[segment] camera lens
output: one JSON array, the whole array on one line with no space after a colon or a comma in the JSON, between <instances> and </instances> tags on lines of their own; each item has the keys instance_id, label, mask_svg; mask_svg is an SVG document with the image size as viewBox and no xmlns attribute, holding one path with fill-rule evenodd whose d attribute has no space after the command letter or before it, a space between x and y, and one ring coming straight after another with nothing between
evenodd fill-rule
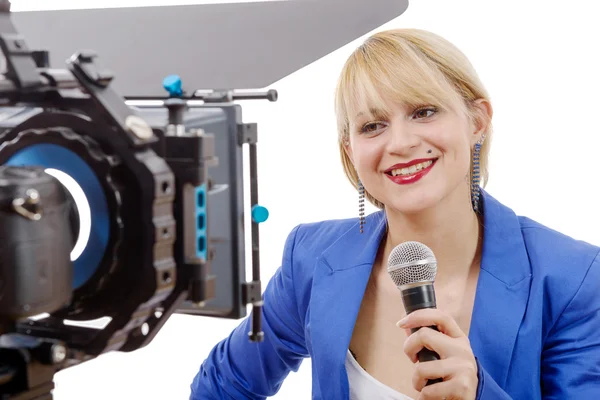
<instances>
[{"instance_id":1,"label":"camera lens","mask_svg":"<svg viewBox=\"0 0 600 400\"><path fill-rule=\"evenodd\" d=\"M49 143L38 143L23 148L11 156L5 164L22 167L27 166L40 166L49 175L53 176L62 184L72 205L68 218L74 242L70 256L74 266L73 288L80 288L91 278L100 266L109 242L110 214L107 201L101 182L90 165L76 153L63 146Z\"/></svg>"}]
</instances>

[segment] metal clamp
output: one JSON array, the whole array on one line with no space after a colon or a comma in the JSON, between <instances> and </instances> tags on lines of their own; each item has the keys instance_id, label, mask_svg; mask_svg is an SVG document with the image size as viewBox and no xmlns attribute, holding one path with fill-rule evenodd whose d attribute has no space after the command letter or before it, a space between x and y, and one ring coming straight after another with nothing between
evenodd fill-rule
<instances>
[{"instance_id":1,"label":"metal clamp","mask_svg":"<svg viewBox=\"0 0 600 400\"><path fill-rule=\"evenodd\" d=\"M238 125L238 139L239 145L243 145L245 143L252 144L256 144L258 140L257 125L256 123L243 123Z\"/></svg>"},{"instance_id":2,"label":"metal clamp","mask_svg":"<svg viewBox=\"0 0 600 400\"><path fill-rule=\"evenodd\" d=\"M262 306L263 302L262 298L261 283L260 281L253 281L249 282L242 283L242 293L243 303L246 304L258 305Z\"/></svg>"}]
</instances>

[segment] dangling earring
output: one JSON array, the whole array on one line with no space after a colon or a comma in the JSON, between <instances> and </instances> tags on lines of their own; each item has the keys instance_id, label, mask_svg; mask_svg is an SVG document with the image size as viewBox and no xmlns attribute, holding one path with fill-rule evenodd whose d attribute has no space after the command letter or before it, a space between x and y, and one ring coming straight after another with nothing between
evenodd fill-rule
<instances>
[{"instance_id":1,"label":"dangling earring","mask_svg":"<svg viewBox=\"0 0 600 400\"><path fill-rule=\"evenodd\" d=\"M364 187L360 179L358 179L359 207L360 230L361 235L363 232L363 227L365 223L364 212L364 200L365 198Z\"/></svg>"},{"instance_id":2,"label":"dangling earring","mask_svg":"<svg viewBox=\"0 0 600 400\"><path fill-rule=\"evenodd\" d=\"M480 183L480 155L481 143L483 143L484 137L479 141L475 144L473 152L473 167L471 185L471 198L473 210L477 213L479 213Z\"/></svg>"}]
</instances>

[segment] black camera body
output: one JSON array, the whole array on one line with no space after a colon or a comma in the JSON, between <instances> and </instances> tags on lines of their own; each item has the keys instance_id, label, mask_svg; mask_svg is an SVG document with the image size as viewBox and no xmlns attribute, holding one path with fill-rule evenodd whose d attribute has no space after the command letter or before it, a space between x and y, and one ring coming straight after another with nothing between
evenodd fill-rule
<instances>
[{"instance_id":1,"label":"black camera body","mask_svg":"<svg viewBox=\"0 0 600 400\"><path fill-rule=\"evenodd\" d=\"M131 106L111 88L112 75L97 68L93 51L79 51L67 60L65 69L49 68L47 51L31 52L11 22L9 1L0 1L0 46L7 62L0 88L0 390L1 398L36 399L51 398L53 373L109 351L133 351L148 344L173 312L229 318L245 317L247 304L253 306L253 325L248 340L261 341L261 289L259 259L258 224L265 221L269 212L258 204L256 170L256 124L243 123L236 99L276 99L276 92L259 93L209 92L186 96L177 77L167 77L163 83L168 95L156 105L143 105L145 99L128 99L142 105ZM251 223L253 280L245 283L244 230L246 222ZM243 204L243 145L249 146L250 182L250 205ZM103 328L83 326L73 322L94 320L107 317L108 323Z\"/></svg>"}]
</instances>

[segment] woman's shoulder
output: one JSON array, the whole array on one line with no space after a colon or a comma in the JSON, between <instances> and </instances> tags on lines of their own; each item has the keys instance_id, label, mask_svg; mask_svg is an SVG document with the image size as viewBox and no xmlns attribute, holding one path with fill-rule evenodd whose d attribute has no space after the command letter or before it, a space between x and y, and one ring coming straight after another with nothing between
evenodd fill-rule
<instances>
[{"instance_id":1,"label":"woman's shoulder","mask_svg":"<svg viewBox=\"0 0 600 400\"><path fill-rule=\"evenodd\" d=\"M306 222L296 225L292 230L288 237L288 246L293 246L294 253L301 249L301 253L308 253L313 254L324 251L336 242L346 233L355 228L358 230L359 218L330 219L311 222Z\"/></svg>"},{"instance_id":2,"label":"woman's shoulder","mask_svg":"<svg viewBox=\"0 0 600 400\"><path fill-rule=\"evenodd\" d=\"M527 216L519 215L513 210L484 191L485 209L486 235L490 235L489 239L496 256L509 256L505 261L512 260L527 264L533 280L551 280L570 288L578 287L588 273L591 268L598 268L600 247L583 240L571 236ZM516 253L513 255L504 253Z\"/></svg>"},{"instance_id":3,"label":"woman's shoulder","mask_svg":"<svg viewBox=\"0 0 600 400\"><path fill-rule=\"evenodd\" d=\"M293 283L296 298L299 303L304 305L308 304L316 269L321 265L324 269L328 267L324 264L319 264L319 258L333 247L339 246L339 241L351 231L359 229L359 218L347 218L345 219L332 219L301 223L295 226L288 235L285 244L281 271L289 276Z\"/></svg>"},{"instance_id":4,"label":"woman's shoulder","mask_svg":"<svg viewBox=\"0 0 600 400\"><path fill-rule=\"evenodd\" d=\"M583 240L575 238L525 216L519 216L519 220L524 241L528 251L531 261L541 260L547 261L546 265L553 265L564 272L567 265L582 264L589 266L596 257L600 251L600 247Z\"/></svg>"},{"instance_id":5,"label":"woman's shoulder","mask_svg":"<svg viewBox=\"0 0 600 400\"><path fill-rule=\"evenodd\" d=\"M600 247L583 240L577 239L525 216L520 216L519 220L524 241L531 267L532 279L539 282L543 280L543 285L553 292L573 295L586 281L599 274L600 270Z\"/></svg>"}]
</instances>

